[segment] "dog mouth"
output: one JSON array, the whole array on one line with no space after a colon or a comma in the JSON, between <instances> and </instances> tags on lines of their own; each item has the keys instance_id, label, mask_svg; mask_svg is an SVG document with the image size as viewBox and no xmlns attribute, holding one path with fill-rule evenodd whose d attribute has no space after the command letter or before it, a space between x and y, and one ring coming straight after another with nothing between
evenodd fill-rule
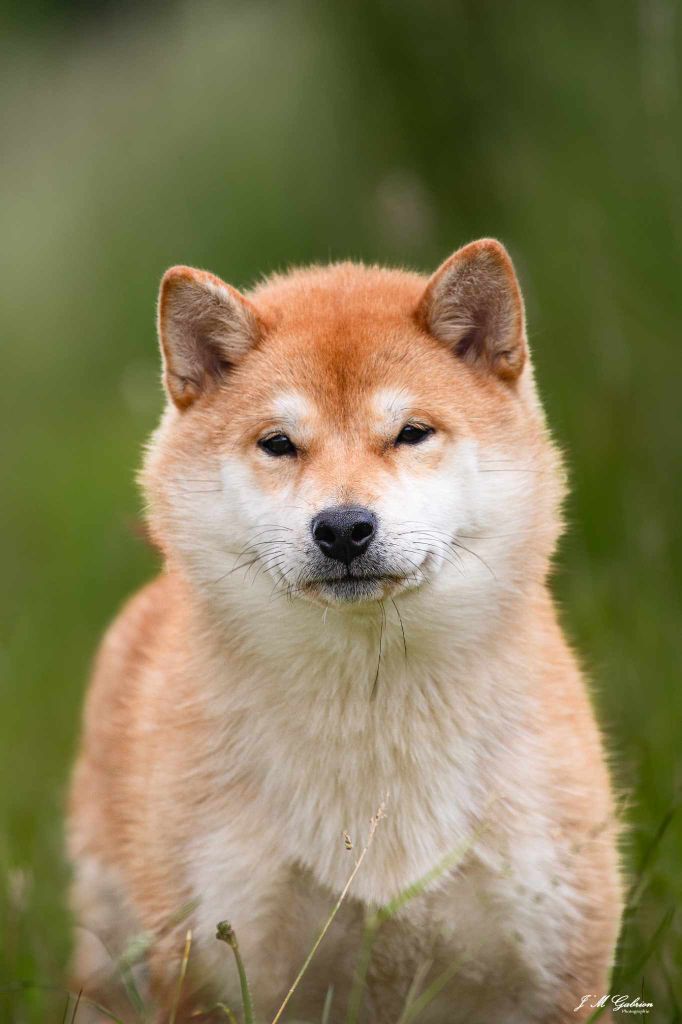
<instances>
[{"instance_id":1,"label":"dog mouth","mask_svg":"<svg viewBox=\"0 0 682 1024\"><path fill-rule=\"evenodd\" d=\"M307 581L301 588L308 596L330 600L334 603L353 603L367 601L376 601L389 596L409 584L410 580L406 575L386 574L348 574L337 577L320 577ZM411 582L416 585L417 581L412 578Z\"/></svg>"}]
</instances>

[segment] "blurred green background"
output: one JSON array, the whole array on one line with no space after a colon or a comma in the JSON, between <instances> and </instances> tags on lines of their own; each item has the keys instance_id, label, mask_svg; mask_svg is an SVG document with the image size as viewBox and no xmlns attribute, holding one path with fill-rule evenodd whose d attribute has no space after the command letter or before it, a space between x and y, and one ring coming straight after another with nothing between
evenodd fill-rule
<instances>
[{"instance_id":1,"label":"blurred green background","mask_svg":"<svg viewBox=\"0 0 682 1024\"><path fill-rule=\"evenodd\" d=\"M627 805L626 861L636 883L620 958L622 991L654 999L656 1021L682 1021L682 831L676 810L682 781L681 596L682 143L680 7L672 0L597 0L592 3L391 1L72 4L34 1L0 7L3 83L1 188L2 428L0 703L0 1021L60 1022L65 1000L59 993L11 988L21 981L60 986L69 946L61 831L62 806L89 664L100 633L124 597L155 570L154 557L135 535L141 505L133 483L141 446L162 408L154 324L155 293L162 270L177 261L209 268L241 287L286 264L349 257L432 268L456 246L483 234L501 237L512 250L524 285L538 377L556 434L568 454L574 488L556 582L566 627L584 656Z\"/></svg>"}]
</instances>

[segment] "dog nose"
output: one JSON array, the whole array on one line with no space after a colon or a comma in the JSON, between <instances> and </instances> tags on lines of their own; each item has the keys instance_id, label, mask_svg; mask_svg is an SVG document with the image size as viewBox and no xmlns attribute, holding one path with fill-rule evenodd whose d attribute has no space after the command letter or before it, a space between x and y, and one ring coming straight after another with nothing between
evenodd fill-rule
<instances>
[{"instance_id":1,"label":"dog nose","mask_svg":"<svg viewBox=\"0 0 682 1024\"><path fill-rule=\"evenodd\" d=\"M372 542L376 531L377 521L376 516L366 508L358 507L340 506L324 510L312 519L311 527L314 540L324 555L347 565L366 551Z\"/></svg>"}]
</instances>

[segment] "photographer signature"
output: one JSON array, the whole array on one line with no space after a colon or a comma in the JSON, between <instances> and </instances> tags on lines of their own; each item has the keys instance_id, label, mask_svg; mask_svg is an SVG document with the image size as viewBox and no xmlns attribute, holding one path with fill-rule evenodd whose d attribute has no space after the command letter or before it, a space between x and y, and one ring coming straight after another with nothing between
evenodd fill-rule
<instances>
[{"instance_id":1,"label":"photographer signature","mask_svg":"<svg viewBox=\"0 0 682 1024\"><path fill-rule=\"evenodd\" d=\"M619 1012L634 1014L648 1014L653 1008L653 1003L645 1001L637 997L630 999L629 995L616 995L606 994L599 997L593 994L585 994L579 1003L573 1010L577 1012L586 1006L591 1009L597 1009L609 1007L615 1012Z\"/></svg>"}]
</instances>

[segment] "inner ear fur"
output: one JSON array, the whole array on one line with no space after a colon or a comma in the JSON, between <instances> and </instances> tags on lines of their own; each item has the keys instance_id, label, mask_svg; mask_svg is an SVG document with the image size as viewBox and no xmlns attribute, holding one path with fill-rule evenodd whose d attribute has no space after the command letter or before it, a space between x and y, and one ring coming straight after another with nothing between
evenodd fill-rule
<instances>
[{"instance_id":1,"label":"inner ear fur","mask_svg":"<svg viewBox=\"0 0 682 1024\"><path fill-rule=\"evenodd\" d=\"M483 239L464 246L443 263L430 279L417 309L417 318L421 326L431 335L449 346L457 357L506 381L513 381L520 375L527 357L523 300L511 259L503 244L493 239Z\"/></svg>"},{"instance_id":2,"label":"inner ear fur","mask_svg":"<svg viewBox=\"0 0 682 1024\"><path fill-rule=\"evenodd\" d=\"M166 271L161 283L158 305L158 331L164 366L164 383L169 396L178 408L185 409L211 388L219 385L229 371L261 337L262 326L254 306L235 289L210 273L183 266L176 266Z\"/></svg>"}]
</instances>

